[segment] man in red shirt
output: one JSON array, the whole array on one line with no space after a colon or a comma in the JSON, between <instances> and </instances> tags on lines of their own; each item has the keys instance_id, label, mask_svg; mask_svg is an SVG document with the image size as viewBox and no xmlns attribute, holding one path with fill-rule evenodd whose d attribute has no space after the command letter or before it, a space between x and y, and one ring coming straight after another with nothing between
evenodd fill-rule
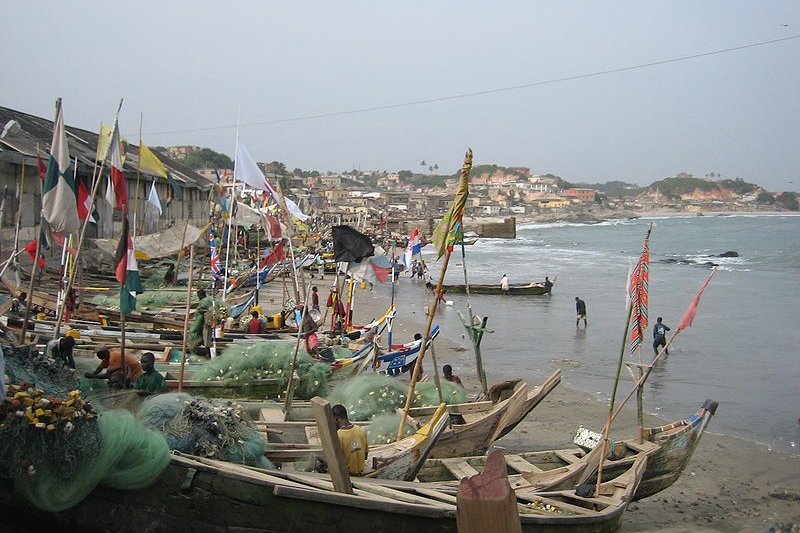
<instances>
[{"instance_id":1,"label":"man in red shirt","mask_svg":"<svg viewBox=\"0 0 800 533\"><path fill-rule=\"evenodd\" d=\"M446 380L463 386L462 382L461 382L460 378L452 373L452 366L446 363L443 367L444 380Z\"/></svg>"}]
</instances>

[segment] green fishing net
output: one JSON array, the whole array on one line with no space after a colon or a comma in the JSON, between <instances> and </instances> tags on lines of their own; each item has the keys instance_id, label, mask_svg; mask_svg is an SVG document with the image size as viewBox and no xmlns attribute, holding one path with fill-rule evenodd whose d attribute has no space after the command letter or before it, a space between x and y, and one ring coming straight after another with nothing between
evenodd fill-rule
<instances>
[{"instance_id":1,"label":"green fishing net","mask_svg":"<svg viewBox=\"0 0 800 533\"><path fill-rule=\"evenodd\" d=\"M370 446L394 443L396 441L399 426L402 418L400 414L394 413L382 413L371 419L370 423L366 428L368 442ZM408 436L413 434L417 431L411 423L406 422L404 436Z\"/></svg>"},{"instance_id":2,"label":"green fishing net","mask_svg":"<svg viewBox=\"0 0 800 533\"><path fill-rule=\"evenodd\" d=\"M78 388L79 382L74 371L57 364L29 346L15 347L3 346L6 363L6 373L9 379L5 397L0 405L0 473L13 479L15 490L39 508L49 511L60 511L76 505L98 485L121 489L137 489L150 484L169 463L169 450L163 436L148 430L127 411L109 411L99 415Z\"/></svg>"},{"instance_id":3,"label":"green fishing net","mask_svg":"<svg viewBox=\"0 0 800 533\"><path fill-rule=\"evenodd\" d=\"M109 411L98 417L96 423L97 429L102 437L102 443L94 457L81 461L79 469L72 475L65 478L58 474L50 460L38 464L34 475L24 474L14 476L15 490L41 509L54 512L67 509L77 504L98 485L123 490L132 490L145 487L152 483L168 464L170 455L165 439L158 433L145 429L129 411Z\"/></svg>"},{"instance_id":4,"label":"green fishing net","mask_svg":"<svg viewBox=\"0 0 800 533\"><path fill-rule=\"evenodd\" d=\"M9 378L9 383L20 383L27 382L50 394L63 395L79 387L79 381L75 374L69 371L49 357L39 352L34 345L25 345L16 347L3 344L2 348L6 361L6 373Z\"/></svg>"},{"instance_id":5,"label":"green fishing net","mask_svg":"<svg viewBox=\"0 0 800 533\"><path fill-rule=\"evenodd\" d=\"M235 344L226 348L222 354L203 365L195 371L194 377L196 381L216 381L249 383L255 380L276 378L281 380L278 386L281 390L285 390L291 369L291 365L296 345L295 341L266 341L250 344ZM299 379L295 381L294 397L300 399L309 399L315 396L321 396L326 393L330 368L328 364L318 362L305 352L301 344L297 357L296 373Z\"/></svg>"},{"instance_id":6,"label":"green fishing net","mask_svg":"<svg viewBox=\"0 0 800 533\"><path fill-rule=\"evenodd\" d=\"M404 407L408 390L407 384L387 375L373 374L364 374L354 377L336 387L327 398L332 404L342 404L347 409L350 419L360 421L369 420L377 414L393 412ZM413 407L435 406L439 404L439 397L434 382L420 382L416 384L412 403ZM448 404L461 403L466 402L467 398L465 389L459 385L446 381L441 381L443 400Z\"/></svg>"},{"instance_id":7,"label":"green fishing net","mask_svg":"<svg viewBox=\"0 0 800 533\"><path fill-rule=\"evenodd\" d=\"M166 307L185 306L186 298L186 291L179 290L171 291L147 291L137 296L137 308L158 307ZM96 295L91 298L90 302L96 305L104 307L115 308L119 307L119 294L113 294L111 295ZM149 289L154 287L145 287Z\"/></svg>"},{"instance_id":8,"label":"green fishing net","mask_svg":"<svg viewBox=\"0 0 800 533\"><path fill-rule=\"evenodd\" d=\"M195 455L266 468L270 468L274 466L263 456L266 442L238 404L227 402L223 405L215 405L205 399L192 397L185 393L168 393L149 397L143 403L138 412L138 416L148 428L155 429L162 433L171 449Z\"/></svg>"}]
</instances>

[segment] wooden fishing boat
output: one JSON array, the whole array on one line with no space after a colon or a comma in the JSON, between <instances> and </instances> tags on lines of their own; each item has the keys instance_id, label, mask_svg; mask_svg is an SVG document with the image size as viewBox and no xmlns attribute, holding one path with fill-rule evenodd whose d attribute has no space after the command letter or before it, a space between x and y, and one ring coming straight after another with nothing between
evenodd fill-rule
<instances>
[{"instance_id":1,"label":"wooden fishing boat","mask_svg":"<svg viewBox=\"0 0 800 533\"><path fill-rule=\"evenodd\" d=\"M451 425L442 433L430 454L431 458L465 456L483 453L496 440L510 431L536 407L560 382L561 372L557 370L540 385L532 388L523 381L508 382L505 391L490 400L447 405L447 409L450 415ZM240 402L256 423L282 431L281 436L269 435L269 439L287 443L307 444L307 427L314 426L310 403L297 401L291 403L289 417L285 415L283 403L267 402ZM408 416L420 423L427 423L435 413L436 407L411 408Z\"/></svg>"},{"instance_id":2,"label":"wooden fishing boat","mask_svg":"<svg viewBox=\"0 0 800 533\"><path fill-rule=\"evenodd\" d=\"M680 477L717 407L717 403L708 399L695 415L664 426L644 429L642 443L635 439L628 439L615 442L609 447L607 457L603 464L602 476L612 478L624 471L640 453L648 456L647 466L633 500L643 499L666 489ZM533 487L537 489L568 488L579 483L582 477L597 479L591 471L597 468L599 456L583 447L559 450L551 450L506 454L504 458L509 472L509 480L515 489L524 489ZM419 481L456 484L461 478L475 474L485 466L486 456L428 459L418 475Z\"/></svg>"},{"instance_id":3,"label":"wooden fishing boat","mask_svg":"<svg viewBox=\"0 0 800 533\"><path fill-rule=\"evenodd\" d=\"M365 532L457 533L455 489L430 484L352 477L353 494L335 492L330 478L326 475L254 468L197 457L175 454L166 468L151 486L129 492L98 486L77 506L56 514L39 511L19 499L6 479L0 481L0 498L8 510L13 505L13 513L6 513L10 521L26 526L48 520L88 531L114 530L123 533L190 531L201 533L243 531L264 533L313 530L317 533ZM516 491L517 506L523 533L609 533L619 529L627 506L638 485L647 462L646 454L640 454L624 473L602 484L597 496L578 496L574 490Z\"/></svg>"},{"instance_id":4,"label":"wooden fishing boat","mask_svg":"<svg viewBox=\"0 0 800 533\"><path fill-rule=\"evenodd\" d=\"M364 477L412 481L416 476L449 422L445 405L441 404L437 408L434 416L413 434L394 442L370 446ZM324 457L322 443L316 426L303 426L305 442L287 442L282 437L293 430L292 423L279 422L266 425L262 423L257 424L266 434L268 441L266 457L283 470L314 471Z\"/></svg>"},{"instance_id":5,"label":"wooden fishing boat","mask_svg":"<svg viewBox=\"0 0 800 533\"><path fill-rule=\"evenodd\" d=\"M548 289L543 282L534 282L529 284L509 284L508 295L518 296L541 295L550 294L552 286ZM504 294L499 284L469 284L469 290L470 294L484 294L499 295ZM462 294L466 292L466 286L463 284L443 284L444 293L457 294ZM552 282L554 287L556 283L557 278L553 278Z\"/></svg>"}]
</instances>

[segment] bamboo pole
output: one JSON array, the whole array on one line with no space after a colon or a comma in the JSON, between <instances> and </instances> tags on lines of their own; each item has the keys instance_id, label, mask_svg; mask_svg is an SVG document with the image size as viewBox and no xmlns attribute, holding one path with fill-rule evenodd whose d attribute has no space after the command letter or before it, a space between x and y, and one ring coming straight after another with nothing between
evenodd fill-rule
<instances>
[{"instance_id":1,"label":"bamboo pole","mask_svg":"<svg viewBox=\"0 0 800 533\"><path fill-rule=\"evenodd\" d=\"M186 300L186 304L184 322L181 355L181 363L179 376L178 389L179 393L181 391L184 379L184 375L186 358L186 352L191 302L191 294L193 283L193 275L194 245L190 246L190 266Z\"/></svg>"},{"instance_id":2,"label":"bamboo pole","mask_svg":"<svg viewBox=\"0 0 800 533\"><path fill-rule=\"evenodd\" d=\"M415 362L403 411L397 435L397 440L403 439L405 426L413 399L416 382L420 377L422 362L427 350L427 346L431 331L434 317L439 301L438 295L442 289L442 285L444 277L451 255L451 250L446 250L440 276L437 282L437 287L432 306L429 311L426 323L426 330L420 352ZM450 232L448 230L445 235Z\"/></svg>"},{"instance_id":3,"label":"bamboo pole","mask_svg":"<svg viewBox=\"0 0 800 533\"><path fill-rule=\"evenodd\" d=\"M304 304L298 325L297 339L292 359L285 397L284 410L284 421L288 420L294 391L294 380L297 364L297 360L300 344L302 337L302 326L306 315L308 311L308 306Z\"/></svg>"}]
</instances>

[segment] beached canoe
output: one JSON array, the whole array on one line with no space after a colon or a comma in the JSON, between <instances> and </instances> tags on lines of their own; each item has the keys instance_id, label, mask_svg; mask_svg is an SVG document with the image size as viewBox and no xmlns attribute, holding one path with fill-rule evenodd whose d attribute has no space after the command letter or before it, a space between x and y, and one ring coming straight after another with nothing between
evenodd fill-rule
<instances>
[{"instance_id":1,"label":"beached canoe","mask_svg":"<svg viewBox=\"0 0 800 533\"><path fill-rule=\"evenodd\" d=\"M245 531L256 533L294 532L337 533L344 531L356 533L457 533L455 489L440 488L433 484L352 477L353 494L336 492L329 477L325 475L261 469L190 456L175 454L164 471L151 486L129 492L99 486L75 507L55 514L37 510L16 496L8 480L0 479L0 499L9 522L28 527L33 523L50 522L84 531L114 531L122 533L193 531L199 533ZM625 472L602 484L597 496L580 496L574 490L516 491L517 507L523 533L610 533L619 529L626 509L646 467L647 457L641 453Z\"/></svg>"},{"instance_id":2,"label":"beached canoe","mask_svg":"<svg viewBox=\"0 0 800 533\"><path fill-rule=\"evenodd\" d=\"M613 478L628 468L638 455L644 453L648 458L647 465L638 488L633 497L635 501L651 496L667 488L677 480L687 465L718 404L708 399L695 415L663 426L643 429L643 442L636 439L628 439L616 442L609 447L607 457L603 465L603 478ZM586 473L590 479L596 479L592 471L597 467L598 455L585 447L559 450L548 450L506 454L505 458L510 482L515 489L527 489L532 487L538 490L574 487ZM486 462L487 456L428 459L418 475L418 481L446 483L454 485L463 477L473 475L482 470Z\"/></svg>"}]
</instances>

